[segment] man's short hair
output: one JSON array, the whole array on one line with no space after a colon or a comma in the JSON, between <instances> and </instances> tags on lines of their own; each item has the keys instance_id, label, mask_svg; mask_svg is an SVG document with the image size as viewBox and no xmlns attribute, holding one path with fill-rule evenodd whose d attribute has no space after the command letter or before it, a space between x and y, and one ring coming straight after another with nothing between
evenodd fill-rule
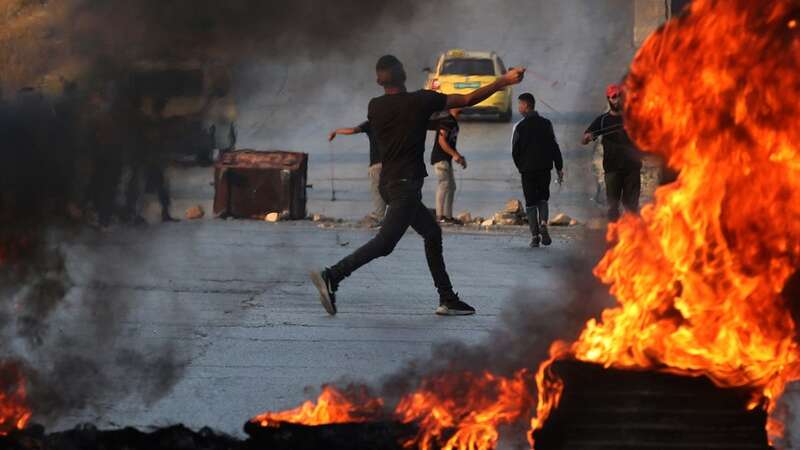
<instances>
[{"instance_id":1,"label":"man's short hair","mask_svg":"<svg viewBox=\"0 0 800 450\"><path fill-rule=\"evenodd\" d=\"M376 64L377 82L380 86L387 87L387 86L400 87L404 85L406 80L406 74L402 64L399 59L392 55L384 55L378 59Z\"/></svg>"},{"instance_id":2,"label":"man's short hair","mask_svg":"<svg viewBox=\"0 0 800 450\"><path fill-rule=\"evenodd\" d=\"M535 100L534 96L530 93L526 92L518 96L518 100L521 101L526 102L531 108L535 107Z\"/></svg>"}]
</instances>

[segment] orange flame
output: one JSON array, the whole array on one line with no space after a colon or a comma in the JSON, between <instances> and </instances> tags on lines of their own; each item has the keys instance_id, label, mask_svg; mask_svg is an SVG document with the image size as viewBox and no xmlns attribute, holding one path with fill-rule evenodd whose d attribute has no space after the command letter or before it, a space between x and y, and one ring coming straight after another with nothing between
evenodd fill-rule
<instances>
[{"instance_id":1,"label":"orange flame","mask_svg":"<svg viewBox=\"0 0 800 450\"><path fill-rule=\"evenodd\" d=\"M268 412L254 417L251 421L259 424L264 427L278 427L282 423L288 423L308 425L317 425L364 422L379 415L383 405L382 399L371 398L363 391L345 393L329 385L323 385L323 389L316 402L307 401L297 408L279 412Z\"/></svg>"},{"instance_id":2,"label":"orange flame","mask_svg":"<svg viewBox=\"0 0 800 450\"><path fill-rule=\"evenodd\" d=\"M528 415L532 405L532 380L528 371L522 368L509 379L489 373L452 372L424 379L419 389L401 399L395 409L395 418L404 423L415 423L420 427L417 435L402 444L408 448L454 450L488 450L493 449L499 437L498 426L512 423ZM380 418L383 401L363 395L358 398L349 397L332 386L325 386L316 403L308 401L298 408L286 411L260 415L250 420L263 426L278 426L282 423L317 425L375 420Z\"/></svg>"},{"instance_id":3,"label":"orange flame","mask_svg":"<svg viewBox=\"0 0 800 450\"><path fill-rule=\"evenodd\" d=\"M800 357L792 301L781 294L788 280L798 273L800 261L800 131L795 124L800 111L800 36L796 27L800 6L796 0L774 0L755 2L748 0L695 0L688 15L668 23L646 41L635 58L627 81L626 129L641 148L662 152L671 166L682 170L676 182L657 191L654 204L644 207L640 217L628 215L609 227L607 239L613 246L594 270L618 301L618 307L604 311L600 321L590 320L570 351L576 359L622 368L646 368L693 375L705 375L722 387L753 387L753 409L763 402L770 413L789 382L800 379ZM767 431L777 438L783 426L772 418ZM540 404L539 417L531 423L535 430L547 416L548 409Z\"/></svg>"},{"instance_id":4,"label":"orange flame","mask_svg":"<svg viewBox=\"0 0 800 450\"><path fill-rule=\"evenodd\" d=\"M404 443L404 447L425 450L436 448L444 450L462 449L479 450L493 449L499 437L497 426L515 422L528 412L532 406L531 381L527 370L523 369L516 372L512 378L499 377L488 372L479 373L452 373L424 380L420 389L404 397L396 407L395 414L404 423L415 422L421 427L418 435ZM453 433L448 438L446 433Z\"/></svg>"},{"instance_id":5,"label":"orange flame","mask_svg":"<svg viewBox=\"0 0 800 450\"><path fill-rule=\"evenodd\" d=\"M26 383L18 364L3 360L0 364L0 435L5 435L14 429L24 429L31 416L31 412L26 405Z\"/></svg>"}]
</instances>

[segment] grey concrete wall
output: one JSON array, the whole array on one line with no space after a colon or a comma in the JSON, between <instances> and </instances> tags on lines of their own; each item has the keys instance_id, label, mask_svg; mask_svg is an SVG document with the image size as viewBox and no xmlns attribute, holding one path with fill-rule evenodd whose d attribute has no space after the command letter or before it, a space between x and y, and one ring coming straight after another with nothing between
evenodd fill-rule
<instances>
[{"instance_id":1,"label":"grey concrete wall","mask_svg":"<svg viewBox=\"0 0 800 450\"><path fill-rule=\"evenodd\" d=\"M668 14L669 3L662 0L634 0L635 19L634 26L634 45L640 46L653 31L664 22Z\"/></svg>"}]
</instances>

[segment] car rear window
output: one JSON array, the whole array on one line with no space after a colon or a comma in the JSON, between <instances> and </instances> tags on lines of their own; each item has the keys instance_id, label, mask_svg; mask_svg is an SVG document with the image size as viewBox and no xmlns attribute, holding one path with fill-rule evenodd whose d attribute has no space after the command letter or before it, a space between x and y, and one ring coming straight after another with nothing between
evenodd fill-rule
<instances>
[{"instance_id":1,"label":"car rear window","mask_svg":"<svg viewBox=\"0 0 800 450\"><path fill-rule=\"evenodd\" d=\"M448 59L444 61L440 73L442 75L495 75L494 65L492 59L470 59L464 58L462 59Z\"/></svg>"}]
</instances>

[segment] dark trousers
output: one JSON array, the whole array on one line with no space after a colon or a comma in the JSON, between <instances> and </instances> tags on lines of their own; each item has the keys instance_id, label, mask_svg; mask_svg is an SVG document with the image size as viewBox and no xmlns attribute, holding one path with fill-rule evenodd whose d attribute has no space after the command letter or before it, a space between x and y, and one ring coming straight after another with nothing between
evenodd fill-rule
<instances>
[{"instance_id":1,"label":"dark trousers","mask_svg":"<svg viewBox=\"0 0 800 450\"><path fill-rule=\"evenodd\" d=\"M165 169L161 163L152 161L144 163L136 163L132 168L132 173L126 191L126 212L132 218L141 215L141 208L140 199L145 192L149 193L156 192L161 208L162 218L169 216L170 202L171 204L169 186L165 174Z\"/></svg>"},{"instance_id":2,"label":"dark trousers","mask_svg":"<svg viewBox=\"0 0 800 450\"><path fill-rule=\"evenodd\" d=\"M446 271L443 255L441 229L430 211L421 201L422 179L395 180L380 186L380 192L388 206L381 229L375 237L330 268L333 279L338 282L372 260L391 253L409 226L424 238L427 263L435 285L441 296L452 292L452 284Z\"/></svg>"},{"instance_id":3,"label":"dark trousers","mask_svg":"<svg viewBox=\"0 0 800 450\"><path fill-rule=\"evenodd\" d=\"M549 219L549 208L548 201L550 196L551 170L540 170L542 171L521 172L523 192L525 199L526 213L532 235L535 236L539 234L541 224L546 224Z\"/></svg>"},{"instance_id":4,"label":"dark trousers","mask_svg":"<svg viewBox=\"0 0 800 450\"><path fill-rule=\"evenodd\" d=\"M102 226L109 225L115 212L115 202L122 171L122 165L118 158L97 157L95 161L92 174L89 182L87 188L86 198L90 199L97 213L98 224Z\"/></svg>"},{"instance_id":5,"label":"dark trousers","mask_svg":"<svg viewBox=\"0 0 800 450\"><path fill-rule=\"evenodd\" d=\"M639 200L641 185L640 170L605 172L605 178L608 209L608 219L615 222L620 216L620 202L628 212L637 213L639 209Z\"/></svg>"}]
</instances>

